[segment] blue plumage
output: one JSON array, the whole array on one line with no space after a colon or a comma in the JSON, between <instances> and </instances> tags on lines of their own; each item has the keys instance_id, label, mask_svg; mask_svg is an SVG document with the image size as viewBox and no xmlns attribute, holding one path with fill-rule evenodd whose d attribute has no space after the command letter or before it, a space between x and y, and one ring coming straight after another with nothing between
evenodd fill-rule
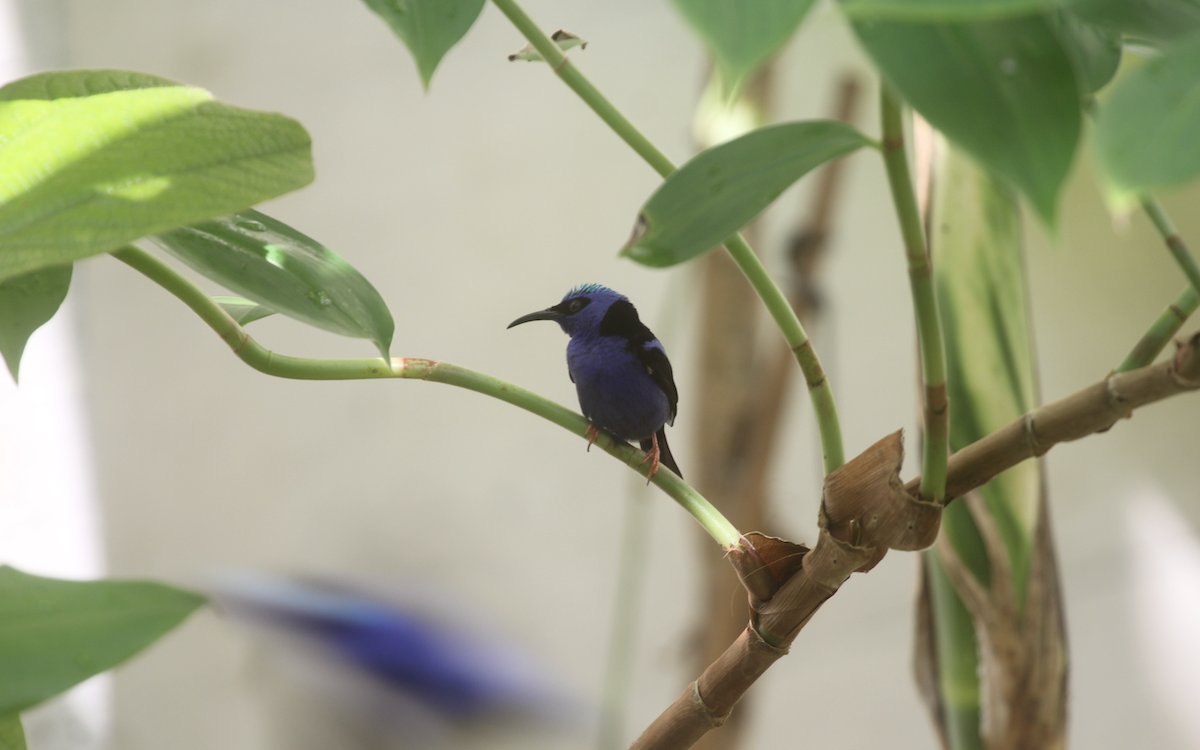
<instances>
[{"instance_id":1,"label":"blue plumage","mask_svg":"<svg viewBox=\"0 0 1200 750\"><path fill-rule=\"evenodd\" d=\"M590 422L589 445L601 429L623 440L636 440L647 453L651 465L647 477L653 476L660 462L681 476L667 443L664 425L674 423L678 398L670 363L662 344L640 320L635 308L625 296L599 284L585 284L570 290L558 305L517 318L508 327L536 320L554 320L570 338L567 349L568 372L575 385L583 414Z\"/></svg>"}]
</instances>

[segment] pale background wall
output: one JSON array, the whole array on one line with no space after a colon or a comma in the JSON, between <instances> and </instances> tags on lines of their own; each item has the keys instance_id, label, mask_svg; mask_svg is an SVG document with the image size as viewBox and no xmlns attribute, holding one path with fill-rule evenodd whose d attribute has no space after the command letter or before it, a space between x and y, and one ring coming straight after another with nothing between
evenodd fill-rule
<instances>
[{"instance_id":1,"label":"pale background wall","mask_svg":"<svg viewBox=\"0 0 1200 750\"><path fill-rule=\"evenodd\" d=\"M73 295L110 571L192 582L215 569L235 567L356 574L379 580L417 581L452 592L537 653L586 701L599 694L625 497L637 483L625 469L538 420L475 395L421 382L303 383L271 380L244 367L183 307L118 263L103 258L79 265ZM406 51L359 2L67 0L53 23L73 66L140 69L209 88L225 101L294 115L312 132L318 182L268 209L347 256L378 287L398 320L394 354L440 358L484 370L574 404L561 353L566 339L549 326L504 332L508 320L554 301L575 282L598 280L628 293L669 344L683 397L673 444L685 472L691 454L693 269L654 272L614 258L656 177L545 70L504 60L522 41L492 7L438 71L431 94L423 94ZM1132 608L1127 508L1146 492L1165 493L1197 519L1195 437L1200 399L1176 399L1086 444L1055 450L1049 466L1073 650L1072 736L1078 748L1186 747L1186 735L1158 700ZM934 740L909 679L915 556L896 554L873 573L851 580L755 690L750 748L778 741L842 748L930 746ZM902 256L880 165L866 152L854 157L826 276L831 315L812 333L834 379L851 454L898 425L913 429L914 345ZM1047 397L1059 396L1106 373L1182 283L1142 218L1114 229L1085 178L1066 197L1064 229L1054 247L1034 232L1034 303ZM278 724L256 684L254 647L242 632L206 611L117 674L114 748L271 748ZM527 10L548 29L566 27L591 41L577 63L673 159L690 152L688 125L702 67L702 51L666 2L529 0ZM659 494L647 497L656 545L648 560L629 731L636 733L689 681L688 639L698 615L697 555L719 553L687 517ZM786 118L824 115L833 71L863 63L830 6L821 5L784 56L779 108ZM820 464L805 398L795 398L778 494L777 533L812 539ZM311 356L366 356L368 346L270 319L256 326L258 339L278 351ZM490 747L589 747L584 737L494 738ZM1184 232L1200 238L1194 193L1169 202ZM1194 675L1199 664L1183 663L1174 671Z\"/></svg>"}]
</instances>

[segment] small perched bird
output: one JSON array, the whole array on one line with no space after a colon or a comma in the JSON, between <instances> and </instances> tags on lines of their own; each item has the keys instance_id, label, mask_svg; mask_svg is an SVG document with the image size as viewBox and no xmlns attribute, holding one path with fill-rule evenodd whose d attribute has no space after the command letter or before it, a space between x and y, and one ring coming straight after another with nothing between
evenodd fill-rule
<instances>
[{"instance_id":1,"label":"small perched bird","mask_svg":"<svg viewBox=\"0 0 1200 750\"><path fill-rule=\"evenodd\" d=\"M587 434L589 448L602 430L623 440L637 440L650 464L647 479L652 478L662 463L682 477L668 446L664 425L673 423L676 415L678 396L670 363L662 344L640 320L633 304L623 295L599 284L585 284L570 290L558 305L520 317L509 324L508 328L536 320L554 320L570 338L567 349L568 373L576 388L582 412L590 422Z\"/></svg>"}]
</instances>

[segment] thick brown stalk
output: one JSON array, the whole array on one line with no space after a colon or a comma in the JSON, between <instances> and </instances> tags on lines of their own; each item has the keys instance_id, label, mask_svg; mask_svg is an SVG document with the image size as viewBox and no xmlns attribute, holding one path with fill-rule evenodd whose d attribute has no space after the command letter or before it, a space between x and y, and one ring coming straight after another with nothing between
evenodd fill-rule
<instances>
[{"instance_id":1,"label":"thick brown stalk","mask_svg":"<svg viewBox=\"0 0 1200 750\"><path fill-rule=\"evenodd\" d=\"M1028 458L1041 456L1056 444L1076 440L1091 434L1105 431L1140 407L1182 392L1200 388L1200 334L1196 334L1180 345L1173 360L1148 367L1112 375L1097 383L1064 398L1039 408L953 454L949 462L946 502L956 498L985 483L1006 469ZM916 488L915 480L908 484L909 490Z\"/></svg>"},{"instance_id":2,"label":"thick brown stalk","mask_svg":"<svg viewBox=\"0 0 1200 750\"><path fill-rule=\"evenodd\" d=\"M918 549L931 544L937 533L937 510L917 499L918 480L901 487L898 477L902 449L899 432L882 440L826 479L820 531L816 545L801 558L801 566L767 599L761 590L752 598L753 614L747 629L645 731L631 747L641 750L677 750L688 747L727 718L742 695L788 647L816 611L854 571L870 569L889 549ZM1044 454L1052 445L1106 430L1138 408L1183 392L1200 390L1200 333L1181 343L1172 360L1125 373L1111 375L1096 384L1036 410L956 453L949 461L948 500L968 493L1004 470L1028 458ZM772 554L756 546L760 559L771 566ZM733 563L745 563L745 557L732 555Z\"/></svg>"}]
</instances>

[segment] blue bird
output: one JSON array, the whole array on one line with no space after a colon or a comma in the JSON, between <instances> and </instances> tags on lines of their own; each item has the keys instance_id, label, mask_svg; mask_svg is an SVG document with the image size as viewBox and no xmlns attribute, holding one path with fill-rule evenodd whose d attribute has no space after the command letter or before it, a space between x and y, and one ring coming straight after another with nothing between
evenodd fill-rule
<instances>
[{"instance_id":1,"label":"blue bird","mask_svg":"<svg viewBox=\"0 0 1200 750\"><path fill-rule=\"evenodd\" d=\"M582 412L589 421L587 436L589 448L602 430L622 440L637 440L650 465L646 479L652 478L661 463L682 477L667 443L665 424L673 424L677 409L678 395L671 366L662 344L640 320L633 304L623 295L599 284L585 284L570 290L558 305L520 317L509 324L508 328L535 320L553 320L570 338L567 348L568 375L575 384Z\"/></svg>"}]
</instances>

